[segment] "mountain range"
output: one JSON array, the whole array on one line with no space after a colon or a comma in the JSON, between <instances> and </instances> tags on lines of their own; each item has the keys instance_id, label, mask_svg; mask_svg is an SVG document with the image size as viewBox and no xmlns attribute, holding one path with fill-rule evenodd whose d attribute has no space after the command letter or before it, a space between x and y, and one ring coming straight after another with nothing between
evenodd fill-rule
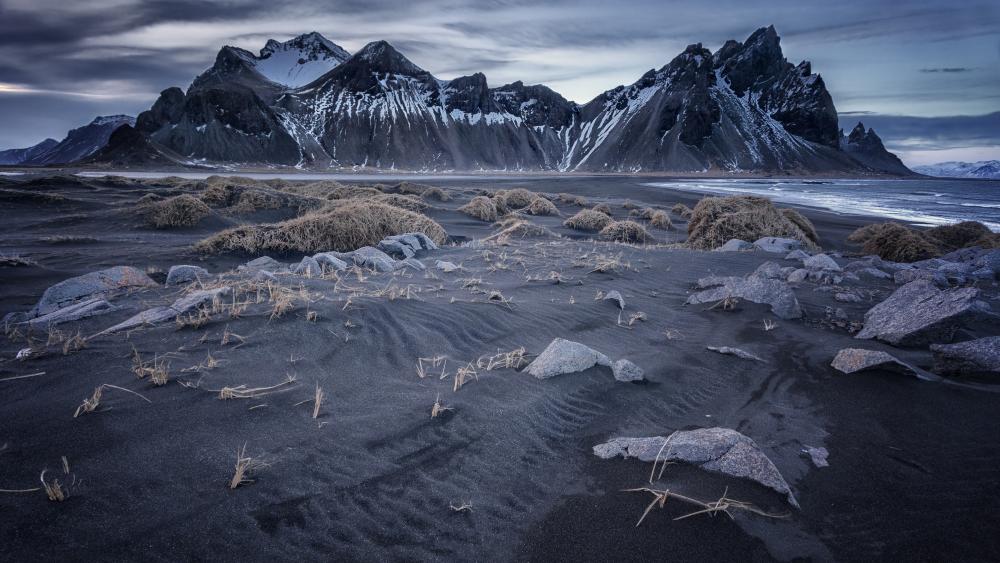
<instances>
[{"instance_id":1,"label":"mountain range","mask_svg":"<svg viewBox=\"0 0 1000 563\"><path fill-rule=\"evenodd\" d=\"M988 179L1000 179L1000 161L996 160L989 160L970 163L952 161L914 167L913 171L926 175L940 177L969 178Z\"/></svg>"},{"instance_id":2,"label":"mountain range","mask_svg":"<svg viewBox=\"0 0 1000 563\"><path fill-rule=\"evenodd\" d=\"M106 146L113 132L122 125L135 125L135 118L124 115L114 115L110 116L99 116L86 125L70 130L62 142L49 138L32 147L0 151L0 165L52 165L72 163L85 159L96 153Z\"/></svg>"},{"instance_id":3,"label":"mountain range","mask_svg":"<svg viewBox=\"0 0 1000 563\"><path fill-rule=\"evenodd\" d=\"M911 174L901 161L886 150L875 132L859 124L848 136L838 129L836 108L821 76L813 73L809 61L794 65L785 59L775 29L761 27L742 42L730 40L714 53L699 44L691 45L663 67L646 72L635 83L610 89L584 105L574 103L545 86L519 82L491 88L482 72L443 81L418 66L385 41L371 42L353 55L315 32L281 43L271 39L258 54L227 45L220 50L212 67L196 77L186 91L176 87L165 89L154 104L106 146L88 157L86 163L136 166L166 162L358 170L368 168L414 171L511 171L791 173Z\"/></svg>"}]
</instances>

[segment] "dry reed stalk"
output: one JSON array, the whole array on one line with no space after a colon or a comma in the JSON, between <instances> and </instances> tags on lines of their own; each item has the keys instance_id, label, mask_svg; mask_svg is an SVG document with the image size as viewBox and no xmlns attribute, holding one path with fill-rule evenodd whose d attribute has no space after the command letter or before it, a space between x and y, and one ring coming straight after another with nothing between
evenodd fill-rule
<instances>
[{"instance_id":1,"label":"dry reed stalk","mask_svg":"<svg viewBox=\"0 0 1000 563\"><path fill-rule=\"evenodd\" d=\"M285 380L275 385L267 387L263 387L249 388L245 385L233 386L226 386L218 390L208 390L218 394L219 400L244 399L255 398L277 392L283 387L293 383L297 380L292 376L288 375Z\"/></svg>"},{"instance_id":2,"label":"dry reed stalk","mask_svg":"<svg viewBox=\"0 0 1000 563\"><path fill-rule=\"evenodd\" d=\"M524 347L520 347L508 352L503 352L498 349L497 354L490 356L482 356L475 361L477 367L486 371L491 371L495 369L520 369L524 364L526 351Z\"/></svg>"},{"instance_id":3,"label":"dry reed stalk","mask_svg":"<svg viewBox=\"0 0 1000 563\"><path fill-rule=\"evenodd\" d=\"M472 362L471 362L466 366L458 369L454 377L453 391L457 392L470 378L475 378L478 382L478 374Z\"/></svg>"},{"instance_id":4,"label":"dry reed stalk","mask_svg":"<svg viewBox=\"0 0 1000 563\"><path fill-rule=\"evenodd\" d=\"M50 501L63 502L68 496L68 492L63 489L62 485L58 479L54 479L50 482L45 480L45 474L47 470L43 470L40 475L40 479L46 494Z\"/></svg>"},{"instance_id":5,"label":"dry reed stalk","mask_svg":"<svg viewBox=\"0 0 1000 563\"><path fill-rule=\"evenodd\" d=\"M431 410L431 418L435 418L442 414L443 412L453 410L453 408L445 406L440 402L440 394L438 394L434 403Z\"/></svg>"},{"instance_id":6,"label":"dry reed stalk","mask_svg":"<svg viewBox=\"0 0 1000 563\"><path fill-rule=\"evenodd\" d=\"M472 512L472 505L471 500L468 501L462 501L460 504L456 505L453 503L449 503L449 507L452 511L459 512Z\"/></svg>"},{"instance_id":7,"label":"dry reed stalk","mask_svg":"<svg viewBox=\"0 0 1000 563\"><path fill-rule=\"evenodd\" d=\"M701 514L713 515L720 512L734 519L733 510L739 510L770 518L785 518L789 514L777 514L769 513L757 508L748 502L735 500L728 497L728 486L719 500L706 502L673 492L668 489L659 490L646 487L631 489L626 489L622 492L646 492L652 494L654 498L644 511L636 524L637 528L656 505L663 509L668 498L673 498L685 503L700 507L700 509L674 518L675 521L684 519Z\"/></svg>"},{"instance_id":8,"label":"dry reed stalk","mask_svg":"<svg viewBox=\"0 0 1000 563\"><path fill-rule=\"evenodd\" d=\"M86 347L87 343L87 339L83 337L79 330L77 333L65 341L63 345L63 355L67 355L71 352L76 352Z\"/></svg>"},{"instance_id":9,"label":"dry reed stalk","mask_svg":"<svg viewBox=\"0 0 1000 563\"><path fill-rule=\"evenodd\" d=\"M229 483L229 489L235 489L241 485L255 482L248 477L260 469L269 465L269 464L261 460L246 455L246 442L241 449L237 450L237 459L234 469L234 473Z\"/></svg>"},{"instance_id":10,"label":"dry reed stalk","mask_svg":"<svg viewBox=\"0 0 1000 563\"><path fill-rule=\"evenodd\" d=\"M245 338L229 330L229 326L226 324L221 340L221 345L224 346L228 345L235 340L239 340L239 345L245 344Z\"/></svg>"},{"instance_id":11,"label":"dry reed stalk","mask_svg":"<svg viewBox=\"0 0 1000 563\"><path fill-rule=\"evenodd\" d=\"M100 405L103 394L105 388L116 389L132 394L144 400L148 403L152 403L149 399L142 395L133 391L110 384L105 383L96 387L91 397L85 398L80 406L76 410L73 417L76 418L83 414L94 412Z\"/></svg>"},{"instance_id":12,"label":"dry reed stalk","mask_svg":"<svg viewBox=\"0 0 1000 563\"><path fill-rule=\"evenodd\" d=\"M763 319L763 325L765 332L769 332L777 328L777 323L770 319Z\"/></svg>"}]
</instances>

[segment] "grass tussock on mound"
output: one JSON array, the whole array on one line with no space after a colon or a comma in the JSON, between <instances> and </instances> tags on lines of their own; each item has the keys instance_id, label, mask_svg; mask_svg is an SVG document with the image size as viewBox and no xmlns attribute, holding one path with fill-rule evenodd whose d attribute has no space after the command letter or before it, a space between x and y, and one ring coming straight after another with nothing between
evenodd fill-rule
<instances>
[{"instance_id":1,"label":"grass tussock on mound","mask_svg":"<svg viewBox=\"0 0 1000 563\"><path fill-rule=\"evenodd\" d=\"M160 229L179 227L190 227L194 226L211 213L211 209L204 202L190 195L185 194L166 199L152 201L145 196L142 198L139 209L145 220L152 227Z\"/></svg>"},{"instance_id":2,"label":"grass tussock on mound","mask_svg":"<svg viewBox=\"0 0 1000 563\"><path fill-rule=\"evenodd\" d=\"M485 238L486 241L495 241L501 244L507 243L510 239L539 237L550 238L557 238L560 236L549 229L531 222L515 215L511 215L494 225L500 229L497 233Z\"/></svg>"},{"instance_id":3,"label":"grass tussock on mound","mask_svg":"<svg viewBox=\"0 0 1000 563\"><path fill-rule=\"evenodd\" d=\"M809 239L811 241L818 244L819 236L813 224L809 220L796 210L788 208L783 208L779 210L783 216L797 226Z\"/></svg>"},{"instance_id":4,"label":"grass tussock on mound","mask_svg":"<svg viewBox=\"0 0 1000 563\"><path fill-rule=\"evenodd\" d=\"M276 224L252 225L236 227L218 233L199 242L195 248L204 253L236 252L250 254L257 254L265 252L296 252L349 251L365 246L374 246L387 236L409 232L422 232L439 244L446 240L447 234L440 225L425 215L373 201L358 200L349 202Z\"/></svg>"},{"instance_id":5,"label":"grass tussock on mound","mask_svg":"<svg viewBox=\"0 0 1000 563\"><path fill-rule=\"evenodd\" d=\"M729 197L708 197L701 200L692 211L692 215L688 225L688 235L687 244L693 248L705 250L715 249L731 239L740 239L752 242L767 236L793 238L802 242L805 247L814 250L818 248L814 240L767 199L754 196L731 196ZM802 220L815 232L808 220L798 215Z\"/></svg>"},{"instance_id":6,"label":"grass tussock on mound","mask_svg":"<svg viewBox=\"0 0 1000 563\"><path fill-rule=\"evenodd\" d=\"M663 230L673 230L674 228L673 223L665 211L655 210L649 218L649 223L651 227Z\"/></svg>"},{"instance_id":7,"label":"grass tussock on mound","mask_svg":"<svg viewBox=\"0 0 1000 563\"><path fill-rule=\"evenodd\" d=\"M606 203L602 203L595 205L592 209L597 212L604 214L608 216L612 216L612 211L610 205Z\"/></svg>"},{"instance_id":8,"label":"grass tussock on mound","mask_svg":"<svg viewBox=\"0 0 1000 563\"><path fill-rule=\"evenodd\" d=\"M510 210L522 209L528 206L538 197L533 193L523 188L516 188L516 189L504 191L499 191L495 194L495 198L501 200L506 208Z\"/></svg>"},{"instance_id":9,"label":"grass tussock on mound","mask_svg":"<svg viewBox=\"0 0 1000 563\"><path fill-rule=\"evenodd\" d=\"M653 240L652 235L641 225L633 221L626 220L624 221L613 221L600 231L600 235L603 239L617 242L630 243L645 243Z\"/></svg>"},{"instance_id":10,"label":"grass tussock on mound","mask_svg":"<svg viewBox=\"0 0 1000 563\"><path fill-rule=\"evenodd\" d=\"M537 197L526 207L526 212L529 214L539 216L559 216L559 211L552 202L542 197Z\"/></svg>"},{"instance_id":11,"label":"grass tussock on mound","mask_svg":"<svg viewBox=\"0 0 1000 563\"><path fill-rule=\"evenodd\" d=\"M561 193L557 196L560 202L570 205L576 205L581 207L585 207L589 205L588 201L585 197L571 194L567 193Z\"/></svg>"},{"instance_id":12,"label":"grass tussock on mound","mask_svg":"<svg viewBox=\"0 0 1000 563\"><path fill-rule=\"evenodd\" d=\"M693 214L693 210L686 205L681 203L677 203L671 208L671 212L680 217L684 219L690 219Z\"/></svg>"},{"instance_id":13,"label":"grass tussock on mound","mask_svg":"<svg viewBox=\"0 0 1000 563\"><path fill-rule=\"evenodd\" d=\"M879 223L867 225L858 229L848 236L848 241L861 244L864 253L877 255L883 259L898 262L912 262L935 257L962 248L976 246L987 248L1000 248L1000 234L993 233L984 225L977 222L967 221L951 225L936 227L923 231L918 231L895 222Z\"/></svg>"},{"instance_id":14,"label":"grass tussock on mound","mask_svg":"<svg viewBox=\"0 0 1000 563\"><path fill-rule=\"evenodd\" d=\"M484 221L493 222L497 220L498 214L494 201L485 196L476 196L468 203L458 209L458 211L480 220Z\"/></svg>"},{"instance_id":15,"label":"grass tussock on mound","mask_svg":"<svg viewBox=\"0 0 1000 563\"><path fill-rule=\"evenodd\" d=\"M612 220L610 216L598 211L590 209L586 209L580 211L571 217L564 221L563 225L572 229L586 231L599 231L605 228Z\"/></svg>"}]
</instances>

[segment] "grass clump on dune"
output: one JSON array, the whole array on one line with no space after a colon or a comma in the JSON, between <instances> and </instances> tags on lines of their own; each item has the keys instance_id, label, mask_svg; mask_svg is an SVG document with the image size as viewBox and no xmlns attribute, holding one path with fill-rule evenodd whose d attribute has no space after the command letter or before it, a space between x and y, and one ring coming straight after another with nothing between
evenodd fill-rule
<instances>
[{"instance_id":1,"label":"grass clump on dune","mask_svg":"<svg viewBox=\"0 0 1000 563\"><path fill-rule=\"evenodd\" d=\"M651 227L663 230L673 230L674 227L671 220L665 211L655 210L648 219Z\"/></svg>"},{"instance_id":2,"label":"grass clump on dune","mask_svg":"<svg viewBox=\"0 0 1000 563\"><path fill-rule=\"evenodd\" d=\"M654 240L651 234L641 225L633 221L626 220L624 221L614 221L608 224L600 233L601 238L617 242L632 243L644 243Z\"/></svg>"},{"instance_id":3,"label":"grass clump on dune","mask_svg":"<svg viewBox=\"0 0 1000 563\"><path fill-rule=\"evenodd\" d=\"M211 209L202 201L192 196L184 194L163 200L155 201L147 200L140 205L140 211L148 224L156 228L190 227L195 225L211 213Z\"/></svg>"},{"instance_id":4,"label":"grass clump on dune","mask_svg":"<svg viewBox=\"0 0 1000 563\"><path fill-rule=\"evenodd\" d=\"M606 203L601 203L596 205L592 208L593 210L599 212L608 216L612 216L612 211L610 205Z\"/></svg>"},{"instance_id":5,"label":"grass clump on dune","mask_svg":"<svg viewBox=\"0 0 1000 563\"><path fill-rule=\"evenodd\" d=\"M800 215L793 222L768 199L754 196L732 196L728 197L710 197L702 199L692 211L692 215L688 225L688 245L697 249L709 250L717 248L731 239L740 239L752 242L764 237L786 237L801 241L805 247L814 250L819 248L815 242L795 221L801 221L815 232L808 220Z\"/></svg>"},{"instance_id":6,"label":"grass clump on dune","mask_svg":"<svg viewBox=\"0 0 1000 563\"><path fill-rule=\"evenodd\" d=\"M526 212L529 214L539 216L558 216L559 214L558 210L552 202L542 197L537 197L526 207Z\"/></svg>"},{"instance_id":7,"label":"grass clump on dune","mask_svg":"<svg viewBox=\"0 0 1000 563\"><path fill-rule=\"evenodd\" d=\"M576 205L581 207L585 207L590 204L585 197L567 193L561 193L556 197L563 203L572 205Z\"/></svg>"},{"instance_id":8,"label":"grass clump on dune","mask_svg":"<svg viewBox=\"0 0 1000 563\"><path fill-rule=\"evenodd\" d=\"M599 231L605 228L612 220L610 216L598 211L590 209L586 209L580 211L571 217L564 221L563 225L571 229L587 231Z\"/></svg>"},{"instance_id":9,"label":"grass clump on dune","mask_svg":"<svg viewBox=\"0 0 1000 563\"><path fill-rule=\"evenodd\" d=\"M511 210L524 208L530 205L538 196L530 191L523 188L517 188L509 191L498 191L495 196L503 202L504 206Z\"/></svg>"},{"instance_id":10,"label":"grass clump on dune","mask_svg":"<svg viewBox=\"0 0 1000 563\"><path fill-rule=\"evenodd\" d=\"M788 208L783 208L779 210L783 216L794 224L814 243L818 244L819 236L813 224L809 220L796 210Z\"/></svg>"},{"instance_id":11,"label":"grass clump on dune","mask_svg":"<svg viewBox=\"0 0 1000 563\"><path fill-rule=\"evenodd\" d=\"M494 201L485 196L476 196L468 203L457 210L479 220L493 222L497 220L498 214Z\"/></svg>"},{"instance_id":12,"label":"grass clump on dune","mask_svg":"<svg viewBox=\"0 0 1000 563\"><path fill-rule=\"evenodd\" d=\"M282 252L350 251L365 246L374 246L387 236L409 232L422 232L438 243L443 243L448 235L437 222L422 214L377 202L362 200L349 200L344 203L279 223L241 226L222 231L197 243L196 250L206 253L235 252L254 254L271 251Z\"/></svg>"},{"instance_id":13,"label":"grass clump on dune","mask_svg":"<svg viewBox=\"0 0 1000 563\"><path fill-rule=\"evenodd\" d=\"M992 233L982 222L966 221L950 225L946 225L932 228L925 231L918 231L895 222L878 223L867 225L856 230L848 237L848 241L861 244L863 252L877 255L884 259L897 262L912 262L935 257L964 247L1000 248L1000 234Z\"/></svg>"},{"instance_id":14,"label":"grass clump on dune","mask_svg":"<svg viewBox=\"0 0 1000 563\"><path fill-rule=\"evenodd\" d=\"M994 233L982 223L974 221L964 221L954 224L934 227L926 231L926 235L940 247L942 251L948 252L962 248L974 246L979 246L983 248L1000 248L1000 233Z\"/></svg>"},{"instance_id":15,"label":"grass clump on dune","mask_svg":"<svg viewBox=\"0 0 1000 563\"><path fill-rule=\"evenodd\" d=\"M671 208L671 212L679 216L684 219L690 219L693 214L693 210L687 206L681 203L677 203Z\"/></svg>"}]
</instances>

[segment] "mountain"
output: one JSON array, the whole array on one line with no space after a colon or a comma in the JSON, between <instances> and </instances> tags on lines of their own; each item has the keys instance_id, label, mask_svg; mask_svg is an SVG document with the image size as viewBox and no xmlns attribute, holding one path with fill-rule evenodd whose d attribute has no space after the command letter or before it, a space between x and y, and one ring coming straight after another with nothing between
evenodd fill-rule
<instances>
[{"instance_id":1,"label":"mountain","mask_svg":"<svg viewBox=\"0 0 1000 563\"><path fill-rule=\"evenodd\" d=\"M80 161L81 164L96 164L110 166L116 168L127 168L153 165L166 166L193 166L197 164L187 160L175 153L155 144L147 137L129 124L123 124L112 132L106 145L91 156Z\"/></svg>"},{"instance_id":2,"label":"mountain","mask_svg":"<svg viewBox=\"0 0 1000 563\"><path fill-rule=\"evenodd\" d=\"M30 160L35 157L55 147L59 143L54 139L48 138L43 141L31 147L16 149L9 149L0 151L0 165L17 165Z\"/></svg>"},{"instance_id":3,"label":"mountain","mask_svg":"<svg viewBox=\"0 0 1000 563\"><path fill-rule=\"evenodd\" d=\"M126 115L113 115L111 116L99 116L87 125L71 130L63 140L36 154L20 163L27 165L41 165L64 164L81 160L95 153L107 144L112 133L119 127L125 124L134 125L134 118Z\"/></svg>"},{"instance_id":4,"label":"mountain","mask_svg":"<svg viewBox=\"0 0 1000 563\"><path fill-rule=\"evenodd\" d=\"M699 171L786 173L911 174L869 129L843 139L832 97L808 61L795 65L785 59L775 29L759 28L745 42L727 41L715 54L696 43L661 68L648 71L633 84L608 90L583 106L572 102L546 87L516 82L492 89L482 72L449 80L438 79L384 41L371 42L352 56L314 32L281 44L270 40L258 56L232 46L221 49L213 66L196 78L186 92L174 87L164 91L151 109L138 116L135 129L165 150L195 161L350 169L365 167L412 170L535 170L625 172L654 171Z\"/></svg>"},{"instance_id":5,"label":"mountain","mask_svg":"<svg viewBox=\"0 0 1000 563\"><path fill-rule=\"evenodd\" d=\"M1000 179L1000 160L991 160L987 161L981 161L972 163L952 161L913 167L914 171L925 175L941 177L969 178L992 179Z\"/></svg>"}]
</instances>

